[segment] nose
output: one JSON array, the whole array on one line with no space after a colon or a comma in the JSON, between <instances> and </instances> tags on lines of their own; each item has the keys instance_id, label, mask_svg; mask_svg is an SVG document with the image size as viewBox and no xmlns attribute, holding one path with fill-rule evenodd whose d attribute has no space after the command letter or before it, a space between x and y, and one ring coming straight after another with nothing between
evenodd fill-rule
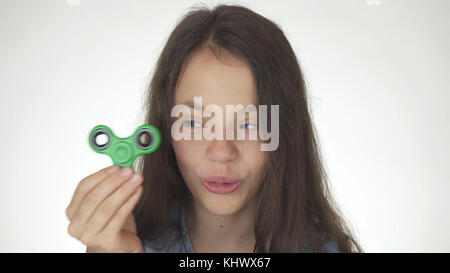
<instances>
[{"instance_id":1,"label":"nose","mask_svg":"<svg viewBox=\"0 0 450 273\"><path fill-rule=\"evenodd\" d=\"M233 141L227 140L218 140L214 139L214 140L209 141L208 140L209 144L207 151L207 155L210 160L222 163L226 163L227 162L232 161L237 157L238 153L236 148L234 145Z\"/></svg>"}]
</instances>

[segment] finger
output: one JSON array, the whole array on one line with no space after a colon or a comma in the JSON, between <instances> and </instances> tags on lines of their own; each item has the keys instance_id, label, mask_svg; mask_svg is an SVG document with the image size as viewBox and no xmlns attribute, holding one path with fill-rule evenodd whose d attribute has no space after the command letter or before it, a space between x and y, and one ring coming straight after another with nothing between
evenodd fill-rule
<instances>
[{"instance_id":1,"label":"finger","mask_svg":"<svg viewBox=\"0 0 450 273\"><path fill-rule=\"evenodd\" d=\"M100 184L86 195L86 196L82 201L79 208L71 221L83 226L87 222L99 205L121 185L134 173L130 167L126 167L114 173L102 180Z\"/></svg>"},{"instance_id":2,"label":"finger","mask_svg":"<svg viewBox=\"0 0 450 273\"><path fill-rule=\"evenodd\" d=\"M106 226L102 232L105 234L107 234L111 235L116 234L121 231L124 226L126 221L131 215L133 209L136 205L142 194L143 188L142 186L139 186L132 196L127 200L123 206L119 208L119 209Z\"/></svg>"},{"instance_id":3,"label":"finger","mask_svg":"<svg viewBox=\"0 0 450 273\"><path fill-rule=\"evenodd\" d=\"M104 179L109 175L119 169L119 166L114 165L105 168L83 179L78 185L75 191L71 201L69 205L66 209L66 216L70 221L73 217L73 216L78 209L81 202L87 194L94 188Z\"/></svg>"},{"instance_id":4,"label":"finger","mask_svg":"<svg viewBox=\"0 0 450 273\"><path fill-rule=\"evenodd\" d=\"M137 173L129 179L113 193L103 202L101 203L89 219L85 225L85 229L89 231L90 234L97 234L101 232L115 214L138 188L142 181L141 175Z\"/></svg>"},{"instance_id":5,"label":"finger","mask_svg":"<svg viewBox=\"0 0 450 273\"><path fill-rule=\"evenodd\" d=\"M134 217L133 213L130 212L127 217L125 221L124 225L123 225L121 230L126 231L127 231L131 232L135 234L137 233L135 220Z\"/></svg>"}]
</instances>

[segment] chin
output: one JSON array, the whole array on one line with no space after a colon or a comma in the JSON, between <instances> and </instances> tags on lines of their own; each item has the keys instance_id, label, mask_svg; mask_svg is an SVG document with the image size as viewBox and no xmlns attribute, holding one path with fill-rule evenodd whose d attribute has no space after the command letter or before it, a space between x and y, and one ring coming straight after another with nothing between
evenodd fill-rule
<instances>
[{"instance_id":1,"label":"chin","mask_svg":"<svg viewBox=\"0 0 450 273\"><path fill-rule=\"evenodd\" d=\"M211 197L208 197L202 200L202 205L211 213L218 216L229 216L235 214L241 210L243 205L244 204L240 201L234 202L231 200L224 198L219 198L215 196Z\"/></svg>"}]
</instances>

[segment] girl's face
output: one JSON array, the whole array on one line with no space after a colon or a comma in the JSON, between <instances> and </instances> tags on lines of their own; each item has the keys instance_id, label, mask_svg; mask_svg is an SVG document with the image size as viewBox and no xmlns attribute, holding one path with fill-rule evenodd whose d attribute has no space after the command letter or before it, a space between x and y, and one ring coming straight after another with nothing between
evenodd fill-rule
<instances>
[{"instance_id":1,"label":"girl's face","mask_svg":"<svg viewBox=\"0 0 450 273\"><path fill-rule=\"evenodd\" d=\"M236 140L236 134L233 140L226 140L226 128L233 129L226 121L226 105L241 105L245 107L250 104L257 106L256 86L250 68L244 63L231 55L223 54L220 61L210 50L202 49L195 53L189 61L180 75L175 92L174 104L179 105L194 101L194 97L202 97L203 108L210 104L215 104L222 108L223 118L222 140L206 140L204 136L201 140L171 140L175 152L178 165L182 175L196 202L215 215L231 215L240 211L251 201L256 201L259 195L257 194L264 178L267 153L260 150L260 140L249 140L248 130L258 130L250 126L241 126L250 120L238 120L234 122L234 130L246 130L246 140ZM211 176L225 176L240 180L240 185L235 191L225 194L219 194L208 191L202 183L202 179ZM196 112L191 108L192 117L178 117L173 119L192 120L198 121L201 117L201 111ZM212 118L203 116L203 126Z\"/></svg>"}]
</instances>

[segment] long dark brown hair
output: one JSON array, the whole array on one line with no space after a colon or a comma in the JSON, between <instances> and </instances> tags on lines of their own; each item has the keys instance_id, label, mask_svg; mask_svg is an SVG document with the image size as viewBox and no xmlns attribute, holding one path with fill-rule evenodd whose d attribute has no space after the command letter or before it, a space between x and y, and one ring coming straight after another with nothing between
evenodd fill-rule
<instances>
[{"instance_id":1,"label":"long dark brown hair","mask_svg":"<svg viewBox=\"0 0 450 273\"><path fill-rule=\"evenodd\" d=\"M172 216L181 201L192 196L183 179L176 162L175 153L171 144L171 121L170 114L173 104L174 92L181 69L193 52L202 47L224 50L245 61L251 70L256 81L258 104L267 105L279 105L279 146L277 150L269 152L267 175L261 189L255 227L255 252L291 252L296 249L303 250L306 244L312 252L320 252L324 244L331 239L336 242L340 252L362 252L361 248L342 216L330 192L314 127L309 110L305 82L296 56L283 32L275 23L243 6L237 5L219 5L211 9L204 6L193 7L182 17L169 37L158 60L146 94L145 104L146 110L146 123L151 124L160 129L162 136L160 148L152 154L144 155L137 165L137 169L144 175L143 194L133 212L135 218L139 237L152 239L149 234L165 235L168 228L175 228L181 237L181 222Z\"/></svg>"}]
</instances>

